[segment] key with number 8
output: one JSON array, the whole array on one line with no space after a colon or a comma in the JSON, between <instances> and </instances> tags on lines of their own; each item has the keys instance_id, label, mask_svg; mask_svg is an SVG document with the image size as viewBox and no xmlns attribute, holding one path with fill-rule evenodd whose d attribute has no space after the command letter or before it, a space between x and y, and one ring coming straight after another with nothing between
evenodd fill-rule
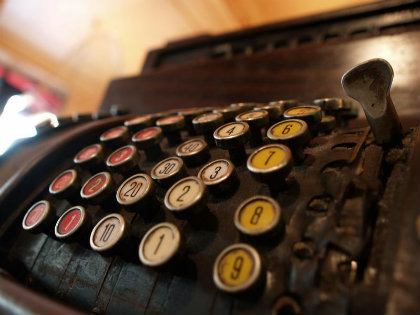
<instances>
[{"instance_id":1,"label":"key with number 8","mask_svg":"<svg viewBox=\"0 0 420 315\"><path fill-rule=\"evenodd\" d=\"M238 206L234 216L234 223L237 229L246 236L259 236L271 234L280 226L281 218L282 214L280 205L272 198L270 197L260 195L258 196L254 196L246 200Z\"/></svg>"}]
</instances>

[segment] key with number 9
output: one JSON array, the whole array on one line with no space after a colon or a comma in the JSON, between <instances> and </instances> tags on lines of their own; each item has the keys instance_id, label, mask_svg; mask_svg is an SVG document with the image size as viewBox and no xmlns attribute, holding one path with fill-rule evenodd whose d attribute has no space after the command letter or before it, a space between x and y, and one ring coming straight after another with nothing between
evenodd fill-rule
<instances>
[{"instance_id":1,"label":"key with number 9","mask_svg":"<svg viewBox=\"0 0 420 315\"><path fill-rule=\"evenodd\" d=\"M246 244L238 243L225 248L217 257L213 268L213 279L216 285L219 289L228 293L239 293L250 289L258 284L262 273L261 259L257 251L251 246Z\"/></svg>"}]
</instances>

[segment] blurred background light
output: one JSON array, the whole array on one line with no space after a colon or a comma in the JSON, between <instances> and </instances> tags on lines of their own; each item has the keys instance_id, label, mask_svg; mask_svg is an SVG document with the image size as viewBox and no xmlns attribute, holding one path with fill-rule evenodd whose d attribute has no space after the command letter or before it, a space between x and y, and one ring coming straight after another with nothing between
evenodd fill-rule
<instances>
[{"instance_id":1,"label":"blurred background light","mask_svg":"<svg viewBox=\"0 0 420 315\"><path fill-rule=\"evenodd\" d=\"M56 128L59 124L56 115L46 112L31 113L27 111L33 101L33 96L29 94L22 94L20 95L15 95L10 97L6 104L0 117L0 155L3 155L17 140L37 136L37 126L49 125Z\"/></svg>"}]
</instances>

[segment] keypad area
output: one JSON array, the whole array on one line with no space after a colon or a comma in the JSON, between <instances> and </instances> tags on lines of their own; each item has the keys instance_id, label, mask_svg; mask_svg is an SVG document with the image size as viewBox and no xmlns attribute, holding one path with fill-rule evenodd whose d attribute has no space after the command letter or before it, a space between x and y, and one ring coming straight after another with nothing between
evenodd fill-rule
<instances>
[{"instance_id":1,"label":"keypad area","mask_svg":"<svg viewBox=\"0 0 420 315\"><path fill-rule=\"evenodd\" d=\"M312 135L290 148L267 137L267 130L281 119L268 123L268 113L264 115L266 124L252 130L261 134L259 145L234 137L244 137L244 131L234 134L233 126L243 126L243 122L230 122L231 128L215 125L219 130L215 143L207 143L208 134L191 134L183 120L172 115L158 120L164 136L154 137L152 145L140 148L133 134L141 135L141 130L100 128L87 146L73 145L64 159L55 163L40 182L43 187L26 209L42 200L25 219L22 213L20 224L24 218L27 226L37 225L36 235L28 228L14 231L8 259L17 262L21 273L12 274L19 280L38 291L86 312L98 314L194 314L201 309L201 313L218 314L241 313L271 313L279 298L287 299L299 308L316 312L318 303L338 303L321 301L323 292L341 292L348 295L355 279L349 276L345 282L329 282L341 269L330 268L328 264L357 264L355 258L362 255L363 246L352 246L365 242L367 230L374 217L371 213L363 215L363 204L368 198L357 185L360 167L377 160L379 154L371 144L372 138L368 127L352 128L318 129L320 117L305 120ZM67 170L75 170L78 180L77 193L62 196L50 193L52 180ZM93 165L74 162L76 155L80 161L97 154L83 148L100 142L104 157ZM46 224L37 224L46 206L57 215ZM289 131L300 135L294 125L287 125L271 133L279 138ZM295 116L286 118L294 120L301 119L299 110L295 110ZM145 154L145 147L159 149ZM319 292L310 293L316 282ZM372 170L367 176L379 178ZM299 150L299 158L295 159L294 150ZM120 167L127 160L130 167ZM350 268L347 273L357 272ZM217 109L209 108L206 113Z\"/></svg>"}]
</instances>

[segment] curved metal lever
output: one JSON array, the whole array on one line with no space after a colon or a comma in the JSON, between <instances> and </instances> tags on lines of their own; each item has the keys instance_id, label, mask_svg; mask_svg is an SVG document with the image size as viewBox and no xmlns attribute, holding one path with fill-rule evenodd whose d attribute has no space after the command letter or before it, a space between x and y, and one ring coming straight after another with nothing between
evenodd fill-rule
<instances>
[{"instance_id":1,"label":"curved metal lever","mask_svg":"<svg viewBox=\"0 0 420 315\"><path fill-rule=\"evenodd\" d=\"M390 96L390 90L393 78L393 70L390 64L385 59L371 59L351 69L344 74L341 81L343 88L348 95L359 102L363 108L374 135L378 144L387 144L394 141L400 142L402 130L400 121L396 112L394 105Z\"/></svg>"}]
</instances>

